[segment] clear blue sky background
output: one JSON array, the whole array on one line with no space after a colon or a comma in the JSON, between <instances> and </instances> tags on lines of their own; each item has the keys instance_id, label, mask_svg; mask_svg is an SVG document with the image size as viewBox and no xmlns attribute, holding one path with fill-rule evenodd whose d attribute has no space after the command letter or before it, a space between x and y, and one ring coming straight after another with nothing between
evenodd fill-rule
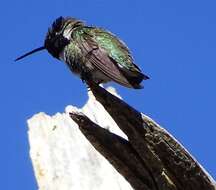
<instances>
[{"instance_id":1,"label":"clear blue sky background","mask_svg":"<svg viewBox=\"0 0 216 190\"><path fill-rule=\"evenodd\" d=\"M51 114L64 111L65 106L71 104L80 106L84 104L87 98L85 87L80 80L71 74L64 64L53 58L45 51L34 55L16 63L13 62L14 58L34 48L42 45L48 27L57 16L71 16L83 19L88 23L106 28L116 34L127 43L133 53L136 62L152 80L146 81L144 90L132 90L115 85L119 92L126 101L158 122L174 135L194 156L215 179L216 175L216 167L215 140L216 128L215 124L216 110L216 74L216 23L216 1L185 0L179 1L158 1L125 0L120 1L112 0L107 1L99 0L74 1L70 0L42 0L32 1L22 0L18 1L9 0L0 2L1 26L0 32L1 44L1 53L0 74L1 136L0 140L1 152L0 160L1 168L0 176L2 189L12 190L17 189L37 189L29 156L29 150L26 120L36 113L41 111Z\"/></svg>"}]
</instances>

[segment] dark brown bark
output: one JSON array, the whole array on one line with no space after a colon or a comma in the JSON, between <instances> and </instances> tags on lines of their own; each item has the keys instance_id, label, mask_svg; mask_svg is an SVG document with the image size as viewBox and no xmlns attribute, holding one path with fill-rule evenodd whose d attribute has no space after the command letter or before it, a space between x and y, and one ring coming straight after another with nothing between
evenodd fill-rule
<instances>
[{"instance_id":1,"label":"dark brown bark","mask_svg":"<svg viewBox=\"0 0 216 190\"><path fill-rule=\"evenodd\" d=\"M123 101L108 92L104 89L94 84L90 84L90 87L96 99L100 102L115 121L119 127L127 136L129 140L126 140L102 128L93 122L84 115L80 113L74 112L70 114L72 119L78 124L81 131L89 141L116 169L120 173L125 177L134 189L139 190L216 190L215 183L211 178L200 166L185 149L185 148L176 141L171 135L152 120L136 110Z\"/></svg>"}]
</instances>

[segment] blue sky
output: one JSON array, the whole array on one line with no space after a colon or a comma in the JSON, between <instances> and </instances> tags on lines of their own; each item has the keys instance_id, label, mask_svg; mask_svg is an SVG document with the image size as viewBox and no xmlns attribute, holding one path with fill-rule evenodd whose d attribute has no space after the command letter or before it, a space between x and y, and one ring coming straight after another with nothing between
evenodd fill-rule
<instances>
[{"instance_id":1,"label":"blue sky","mask_svg":"<svg viewBox=\"0 0 216 190\"><path fill-rule=\"evenodd\" d=\"M65 106L71 104L79 106L84 104L87 97L85 87L80 80L71 74L64 64L53 58L45 51L38 53L19 62L15 63L13 61L16 57L34 48L42 45L47 29L56 17L63 16L72 16L84 20L89 24L104 27L116 34L127 43L132 52L136 62L151 79L145 82L145 88L141 90L133 90L114 85L123 98L130 104L139 110L153 118L174 135L194 156L215 179L216 169L215 139L216 129L215 125L216 91L215 83L216 79L216 36L215 13L216 2L212 0L206 1L193 0L189 1L161 1L157 0L153 1L127 0L121 1L111 0L107 1L99 0L74 1L70 0L43 0L31 1L24 0L16 1L8 0L1 3L1 28L0 32L1 40L0 84L1 92L0 97L1 113L1 136L0 140L1 152L0 162L2 171L0 175L2 189L27 189L36 190L37 186L35 181L29 156L29 150L26 120L36 113L41 111L51 114L64 111Z\"/></svg>"}]
</instances>

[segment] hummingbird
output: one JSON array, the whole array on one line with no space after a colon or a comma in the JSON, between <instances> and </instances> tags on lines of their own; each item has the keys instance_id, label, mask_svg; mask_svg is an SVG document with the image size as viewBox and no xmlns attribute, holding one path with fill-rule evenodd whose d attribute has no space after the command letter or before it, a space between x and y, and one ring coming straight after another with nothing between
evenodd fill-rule
<instances>
[{"instance_id":1,"label":"hummingbird","mask_svg":"<svg viewBox=\"0 0 216 190\"><path fill-rule=\"evenodd\" d=\"M144 80L149 79L147 75L143 74L139 67L135 64L132 56L126 44L109 31L98 27L88 26L82 21L71 17L61 17L57 18L48 29L43 46L35 49L17 58L15 62L29 55L39 51L46 50L55 58L66 63L70 70L84 81L86 82L90 81L98 84L112 81L129 88L140 89L144 87L140 83Z\"/></svg>"}]
</instances>

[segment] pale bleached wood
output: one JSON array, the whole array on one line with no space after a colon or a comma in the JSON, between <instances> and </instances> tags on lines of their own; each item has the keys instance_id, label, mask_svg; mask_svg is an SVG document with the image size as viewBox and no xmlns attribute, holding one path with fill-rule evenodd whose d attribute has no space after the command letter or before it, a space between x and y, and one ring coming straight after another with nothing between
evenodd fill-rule
<instances>
[{"instance_id":1,"label":"pale bleached wood","mask_svg":"<svg viewBox=\"0 0 216 190\"><path fill-rule=\"evenodd\" d=\"M89 92L89 98L84 107L79 109L72 106L67 106L65 113L58 113L53 116L50 116L44 113L37 114L28 120L28 124L29 132L28 130L30 149L30 154L39 190L117 190L132 190L130 185L110 164L101 154L96 151L80 131L76 123L72 121L68 113L75 110L85 113L91 120L109 130L125 138L126 137L119 129L115 123L100 103L96 101L94 96ZM115 92L111 87L109 91ZM77 100L71 100L75 102Z\"/></svg>"}]
</instances>

